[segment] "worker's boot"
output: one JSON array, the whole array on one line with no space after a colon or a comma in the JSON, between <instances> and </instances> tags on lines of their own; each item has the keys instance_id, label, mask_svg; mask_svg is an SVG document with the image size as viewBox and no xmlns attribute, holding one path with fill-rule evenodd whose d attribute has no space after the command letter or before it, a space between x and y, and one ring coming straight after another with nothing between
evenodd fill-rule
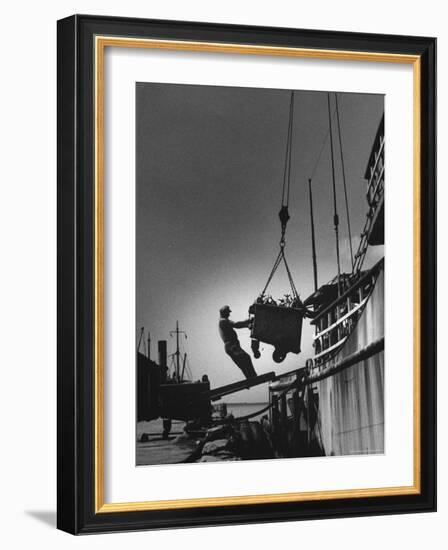
<instances>
[{"instance_id":1,"label":"worker's boot","mask_svg":"<svg viewBox=\"0 0 448 550\"><path fill-rule=\"evenodd\" d=\"M259 350L260 346L260 341L256 339L252 339L251 342L251 347L253 354L256 359L260 358L261 354Z\"/></svg>"}]
</instances>

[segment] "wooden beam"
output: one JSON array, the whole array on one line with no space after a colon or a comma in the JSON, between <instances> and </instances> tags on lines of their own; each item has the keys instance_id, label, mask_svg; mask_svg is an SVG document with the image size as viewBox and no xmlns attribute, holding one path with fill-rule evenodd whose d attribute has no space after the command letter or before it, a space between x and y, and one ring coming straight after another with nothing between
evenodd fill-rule
<instances>
[{"instance_id":1,"label":"wooden beam","mask_svg":"<svg viewBox=\"0 0 448 550\"><path fill-rule=\"evenodd\" d=\"M206 396L212 400L210 401L215 401L226 395L232 394L245 389L249 389L253 387L273 380L276 376L275 372L271 372L255 377L243 380L239 382L234 383L216 388L207 392Z\"/></svg>"}]
</instances>

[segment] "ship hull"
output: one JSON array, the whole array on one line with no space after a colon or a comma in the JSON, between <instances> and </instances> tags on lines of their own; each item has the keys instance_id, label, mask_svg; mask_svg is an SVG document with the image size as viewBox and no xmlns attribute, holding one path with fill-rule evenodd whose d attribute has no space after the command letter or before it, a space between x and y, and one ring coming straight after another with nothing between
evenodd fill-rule
<instances>
[{"instance_id":1,"label":"ship hull","mask_svg":"<svg viewBox=\"0 0 448 550\"><path fill-rule=\"evenodd\" d=\"M325 455L384 454L384 349L373 355L314 384L318 397L318 429L320 442ZM372 344L384 339L384 270L380 271L370 297L353 331L341 349L332 360L335 365L343 363L345 359Z\"/></svg>"}]
</instances>

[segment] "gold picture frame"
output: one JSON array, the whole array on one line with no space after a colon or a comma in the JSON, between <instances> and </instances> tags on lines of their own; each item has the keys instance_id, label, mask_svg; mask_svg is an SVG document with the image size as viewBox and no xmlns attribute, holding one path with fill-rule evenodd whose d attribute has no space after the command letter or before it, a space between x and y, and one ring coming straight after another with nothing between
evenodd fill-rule
<instances>
[{"instance_id":1,"label":"gold picture frame","mask_svg":"<svg viewBox=\"0 0 448 550\"><path fill-rule=\"evenodd\" d=\"M93 192L90 197L91 202L93 243L90 259L93 265L92 290L88 298L93 301L93 355L89 367L91 374L92 416L86 420L91 426L90 472L83 488L85 495L79 502L85 510L82 519L74 520L66 503L66 495L60 494L59 527L72 532L90 532L134 528L152 528L165 523L172 526L181 525L182 513L187 513L186 525L202 524L197 513L207 509L218 515L225 509L235 510L236 518L225 513L217 523L227 523L257 520L246 518L249 507L264 505L274 519L277 505L279 516L289 505L289 517L307 517L301 504L324 503L323 517L330 515L336 504L349 500L358 511L347 510L347 515L369 513L396 498L398 512L403 502L424 509L434 508L434 493L428 494L428 477L434 476L427 454L433 451L434 431L428 444L428 426L424 426L426 447L422 450L422 420L429 419L428 402L422 402L422 384L432 386L427 380L433 367L431 357L424 357L425 373L422 369L422 337L427 341L428 335L422 333L422 327L428 323L428 311L422 312L422 244L427 247L431 232L430 212L425 210L422 197L434 192L434 183L424 171L434 152L434 143L428 144L428 121L433 115L426 99L434 93L434 68L427 58L434 54L435 40L427 38L423 45L417 40L388 36L388 46L378 50L378 38L374 34L366 40L362 35L358 35L367 46L363 49L356 49L352 39L342 34L325 32L318 34L313 45L305 47L293 43L310 40L299 31L288 31L293 37L288 45L282 30L269 29L269 44L253 43L257 29L239 29L241 39L235 42L224 41L224 35L232 29L223 25L215 40L204 40L205 25L185 24L185 29L174 38L161 38L162 31L170 28L170 22L164 22L159 28L156 22L139 21L138 33L128 27L128 20L74 16L59 23L60 63L74 61L84 59L85 67L73 67L71 79L82 81L87 71L93 85L83 105L92 105L91 121L88 130L93 151ZM414 239L413 292L414 296L413 431L413 484L409 486L325 491L132 502L105 502L104 433L104 181L104 132L105 52L109 48L132 48L232 54L280 56L331 60L394 63L413 65L413 163ZM59 102L66 101L63 79L68 80L66 64L61 75ZM61 476L69 476L68 460L61 451ZM74 379L80 370L88 368L78 364L74 366ZM68 165L63 164L59 178L63 178ZM70 460L80 467L80 458L72 456ZM185 39L188 30L198 39ZM171 514L168 520L160 515L167 511ZM76 475L71 484L80 484ZM60 209L67 210L68 206L60 203ZM87 496L86 482L92 489ZM89 510L86 498L92 501ZM217 522L214 515L208 522ZM85 61L90 50L91 60ZM328 47L319 46L327 41ZM61 118L69 116L63 111ZM422 149L422 139L426 140Z\"/></svg>"}]
</instances>

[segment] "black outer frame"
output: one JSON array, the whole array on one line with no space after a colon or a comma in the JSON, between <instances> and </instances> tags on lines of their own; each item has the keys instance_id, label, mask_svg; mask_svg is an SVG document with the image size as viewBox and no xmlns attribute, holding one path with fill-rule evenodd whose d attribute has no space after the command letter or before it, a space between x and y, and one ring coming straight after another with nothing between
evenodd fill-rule
<instances>
[{"instance_id":1,"label":"black outer frame","mask_svg":"<svg viewBox=\"0 0 448 550\"><path fill-rule=\"evenodd\" d=\"M58 388L57 409L58 456L57 527L72 534L298 520L436 511L436 159L436 38L228 25L79 15L58 21L58 109L58 247ZM421 55L421 319L421 494L415 495L338 499L309 502L257 504L153 511L94 513L94 179L94 35L205 41L260 45Z\"/></svg>"}]
</instances>

